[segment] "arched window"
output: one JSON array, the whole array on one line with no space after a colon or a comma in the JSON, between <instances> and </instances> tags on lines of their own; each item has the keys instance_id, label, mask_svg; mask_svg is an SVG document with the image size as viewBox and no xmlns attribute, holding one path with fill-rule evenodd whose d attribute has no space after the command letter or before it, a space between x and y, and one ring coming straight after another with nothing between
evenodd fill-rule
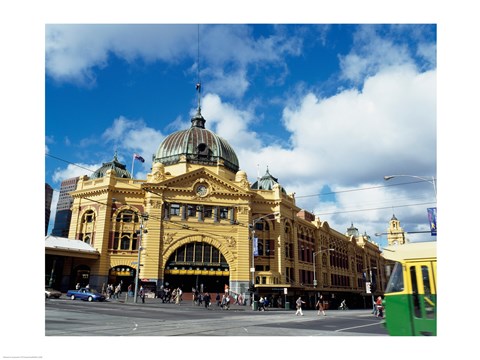
<instances>
[{"instance_id":1,"label":"arched window","mask_svg":"<svg viewBox=\"0 0 480 360\"><path fill-rule=\"evenodd\" d=\"M203 268L204 266L209 267L213 266L216 268L220 267L225 269L228 268L228 264L225 258L218 249L210 244L203 242L191 242L175 250L175 251L170 257L167 262L167 267L172 268L176 266L180 266L184 267L187 266L195 267L199 266Z\"/></svg>"},{"instance_id":2,"label":"arched window","mask_svg":"<svg viewBox=\"0 0 480 360\"><path fill-rule=\"evenodd\" d=\"M87 243L92 245L93 243L93 236L95 229L96 213L92 210L87 210L82 216L81 222L81 226L79 234L79 239Z\"/></svg>"},{"instance_id":3,"label":"arched window","mask_svg":"<svg viewBox=\"0 0 480 360\"><path fill-rule=\"evenodd\" d=\"M138 232L140 229L140 225L138 213L130 209L125 209L116 214L113 223L114 228L112 232L112 237L109 246L109 250L114 251L134 251L138 250Z\"/></svg>"}]
</instances>

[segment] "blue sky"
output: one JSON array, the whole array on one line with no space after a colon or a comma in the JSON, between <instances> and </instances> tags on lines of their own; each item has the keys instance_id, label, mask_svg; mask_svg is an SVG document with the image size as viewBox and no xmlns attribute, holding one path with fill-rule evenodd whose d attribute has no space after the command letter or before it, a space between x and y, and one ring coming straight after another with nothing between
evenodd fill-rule
<instances>
[{"instance_id":1,"label":"blue sky","mask_svg":"<svg viewBox=\"0 0 480 360\"><path fill-rule=\"evenodd\" d=\"M241 167L253 182L268 169L288 191L296 193L298 205L313 212L341 233L352 224L382 244L386 239L373 234L386 231L390 218L395 214L407 232L428 230L426 207L436 206L433 186L426 181L403 185L419 179L401 176L386 183L382 176L393 174L418 176L430 180L436 176L437 141L436 96L436 24L401 25L313 24L212 24L60 25L50 24L45 26L45 181L58 190L62 179L89 173L85 168L94 170L111 160L116 149L120 160L131 169L132 155L139 152L147 161L143 164L135 162L135 178L145 178L158 145L170 132L188 128L197 103L196 82L200 79L202 86L201 104L207 127L226 139L236 150ZM430 234L410 234L411 241L430 240Z\"/></svg>"}]
</instances>

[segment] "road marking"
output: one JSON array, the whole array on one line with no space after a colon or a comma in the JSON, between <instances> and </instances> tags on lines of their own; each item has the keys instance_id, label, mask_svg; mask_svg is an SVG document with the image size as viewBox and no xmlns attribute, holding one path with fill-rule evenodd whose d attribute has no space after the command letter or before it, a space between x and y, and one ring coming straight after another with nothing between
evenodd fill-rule
<instances>
[{"instance_id":1,"label":"road marking","mask_svg":"<svg viewBox=\"0 0 480 360\"><path fill-rule=\"evenodd\" d=\"M373 324L369 324L358 326L352 327L341 329L335 330L335 332L338 332L348 330L359 328L371 326L378 326L379 323L371 323Z\"/></svg>"}]
</instances>

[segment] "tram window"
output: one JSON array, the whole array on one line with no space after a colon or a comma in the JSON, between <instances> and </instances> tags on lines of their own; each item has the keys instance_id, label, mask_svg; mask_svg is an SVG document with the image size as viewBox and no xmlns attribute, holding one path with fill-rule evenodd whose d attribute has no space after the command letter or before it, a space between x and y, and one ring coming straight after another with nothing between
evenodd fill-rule
<instances>
[{"instance_id":1,"label":"tram window","mask_svg":"<svg viewBox=\"0 0 480 360\"><path fill-rule=\"evenodd\" d=\"M430 274L428 266L422 265L421 269L422 271L422 277L424 289L424 304L426 313L426 317L430 319L434 319L435 317L435 303L432 295L430 281Z\"/></svg>"},{"instance_id":2,"label":"tram window","mask_svg":"<svg viewBox=\"0 0 480 360\"><path fill-rule=\"evenodd\" d=\"M414 312L414 316L418 318L422 318L421 311L419 297L418 286L416 272L416 267L414 266L410 266L410 278L412 289L412 296Z\"/></svg>"},{"instance_id":3,"label":"tram window","mask_svg":"<svg viewBox=\"0 0 480 360\"><path fill-rule=\"evenodd\" d=\"M389 279L389 281L386 289L386 293L400 292L404 290L404 286L403 269L402 265L399 263L395 263L394 268Z\"/></svg>"}]
</instances>

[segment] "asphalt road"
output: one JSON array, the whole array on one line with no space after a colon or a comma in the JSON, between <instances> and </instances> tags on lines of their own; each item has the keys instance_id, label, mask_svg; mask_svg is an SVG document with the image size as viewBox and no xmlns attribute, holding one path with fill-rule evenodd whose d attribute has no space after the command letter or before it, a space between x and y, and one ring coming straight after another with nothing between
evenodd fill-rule
<instances>
[{"instance_id":1,"label":"asphalt road","mask_svg":"<svg viewBox=\"0 0 480 360\"><path fill-rule=\"evenodd\" d=\"M164 304L156 299L146 299L146 303L127 303L123 301L89 302L63 298L59 299L46 299L45 304L45 336L52 336L388 336L381 319L374 317L369 310L327 311L327 316L318 316L315 310L304 310L304 316L296 316L294 310L274 309L263 312L253 311L249 306L233 306L228 310L223 310L214 305L208 310L201 306L195 306L189 301L185 301L180 304Z\"/></svg>"}]
</instances>

